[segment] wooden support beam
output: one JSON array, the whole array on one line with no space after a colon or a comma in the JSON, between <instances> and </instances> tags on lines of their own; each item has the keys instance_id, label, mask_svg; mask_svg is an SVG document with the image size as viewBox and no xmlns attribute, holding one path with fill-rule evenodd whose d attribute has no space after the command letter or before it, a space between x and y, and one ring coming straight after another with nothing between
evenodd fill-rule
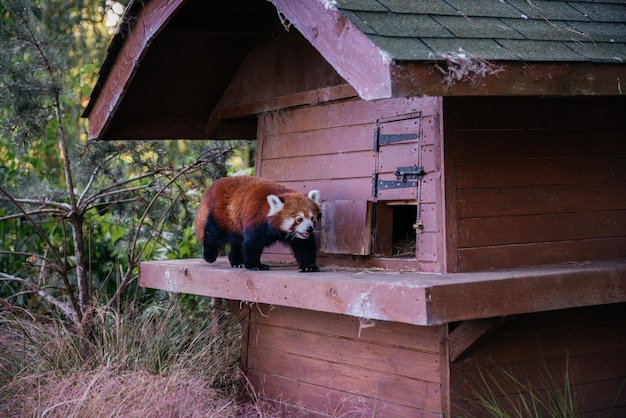
<instances>
[{"instance_id":1,"label":"wooden support beam","mask_svg":"<svg viewBox=\"0 0 626 418\"><path fill-rule=\"evenodd\" d=\"M428 95L426 96L532 96L536 95L555 96L576 96L593 95L618 96L622 95L621 81L626 77L626 66L619 64L543 62L529 63L518 61L495 62L502 71L480 78L462 80L454 83L448 83L445 79L446 75L437 69L440 64L425 62L393 62L391 71L392 97Z\"/></svg>"},{"instance_id":2,"label":"wooden support beam","mask_svg":"<svg viewBox=\"0 0 626 418\"><path fill-rule=\"evenodd\" d=\"M470 348L493 333L507 320L502 317L492 318L464 321L459 324L448 336L449 356L450 361L454 362Z\"/></svg>"},{"instance_id":3,"label":"wooden support beam","mask_svg":"<svg viewBox=\"0 0 626 418\"><path fill-rule=\"evenodd\" d=\"M211 114L204 128L206 138L223 139L220 135L223 125L231 119L243 117L276 110L300 106L309 106L329 101L340 100L358 97L355 91L349 84L341 84L341 85L329 87L287 95L265 100L228 106L223 105L224 97L221 100Z\"/></svg>"}]
</instances>

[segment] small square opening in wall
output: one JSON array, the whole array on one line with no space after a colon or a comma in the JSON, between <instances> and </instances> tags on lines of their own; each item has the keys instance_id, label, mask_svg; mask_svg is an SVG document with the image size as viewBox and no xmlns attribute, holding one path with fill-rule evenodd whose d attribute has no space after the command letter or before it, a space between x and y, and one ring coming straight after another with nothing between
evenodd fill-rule
<instances>
[{"instance_id":1,"label":"small square opening in wall","mask_svg":"<svg viewBox=\"0 0 626 418\"><path fill-rule=\"evenodd\" d=\"M393 257L407 257L412 258L416 257L416 244L417 238L415 226L417 221L417 207L414 201L410 202L404 201L394 201L392 202L377 202L376 207L375 233L374 240L375 254L382 256Z\"/></svg>"},{"instance_id":2,"label":"small square opening in wall","mask_svg":"<svg viewBox=\"0 0 626 418\"><path fill-rule=\"evenodd\" d=\"M393 215L392 256L397 257L415 257L416 253L416 231L414 227L417 217L417 207L414 205L397 205L392 207Z\"/></svg>"}]
</instances>

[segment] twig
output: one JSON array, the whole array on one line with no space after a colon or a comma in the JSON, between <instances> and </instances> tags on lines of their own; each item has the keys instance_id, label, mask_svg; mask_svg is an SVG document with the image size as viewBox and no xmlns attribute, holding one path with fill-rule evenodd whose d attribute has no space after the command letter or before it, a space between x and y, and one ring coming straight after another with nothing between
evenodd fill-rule
<instances>
[{"instance_id":1,"label":"twig","mask_svg":"<svg viewBox=\"0 0 626 418\"><path fill-rule=\"evenodd\" d=\"M40 297L61 310L67 317L71 319L74 324L79 324L77 312L69 305L59 300L46 292L39 286L28 280L12 275L0 271L0 281L13 281L24 285L30 288ZM42 265L42 269L46 266Z\"/></svg>"},{"instance_id":2,"label":"twig","mask_svg":"<svg viewBox=\"0 0 626 418\"><path fill-rule=\"evenodd\" d=\"M35 229L37 233L40 237L52 251L55 259L60 266L62 263L62 258L55 246L50 242L47 235L38 225L31 216L29 212L23 209L20 203L9 193L0 185L0 194L4 195L16 208L27 220Z\"/></svg>"},{"instance_id":3,"label":"twig","mask_svg":"<svg viewBox=\"0 0 626 418\"><path fill-rule=\"evenodd\" d=\"M446 61L446 69L436 64L435 66L444 76L443 80L449 88L458 83L468 81L473 84L477 83L479 79L498 74L499 72L503 71L503 67L499 66L477 56L468 53L461 48L455 54L447 53L438 55Z\"/></svg>"},{"instance_id":4,"label":"twig","mask_svg":"<svg viewBox=\"0 0 626 418\"><path fill-rule=\"evenodd\" d=\"M132 272L139 262L149 241L147 240L143 247L138 250L137 245L139 238L141 227L145 222L151 209L165 191L184 174L210 161L208 158L209 155L216 157L230 152L231 148L217 151L212 150L202 153L190 164L180 169L155 193L142 214L132 240L129 246L130 250L128 267L126 272L123 276L123 278L116 291L107 304L107 307L114 306L125 289L130 283L132 279ZM165 216L165 214L156 222L161 225L158 233L151 232L150 236L160 235L163 227L162 221Z\"/></svg>"},{"instance_id":5,"label":"twig","mask_svg":"<svg viewBox=\"0 0 626 418\"><path fill-rule=\"evenodd\" d=\"M50 215L54 215L61 216L62 213L55 209L40 209L38 210L26 211L27 214L31 216ZM0 218L0 222L4 221L8 221L24 217L24 213L17 213L19 214L7 215Z\"/></svg>"}]
</instances>

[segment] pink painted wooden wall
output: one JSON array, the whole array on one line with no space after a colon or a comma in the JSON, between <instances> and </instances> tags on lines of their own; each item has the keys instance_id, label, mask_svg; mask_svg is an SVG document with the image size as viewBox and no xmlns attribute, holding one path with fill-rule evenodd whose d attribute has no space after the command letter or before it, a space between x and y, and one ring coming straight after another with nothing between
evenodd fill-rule
<instances>
[{"instance_id":1,"label":"pink painted wooden wall","mask_svg":"<svg viewBox=\"0 0 626 418\"><path fill-rule=\"evenodd\" d=\"M324 204L321 250L323 254L339 257L347 255L367 255L392 256L389 240L389 229L384 214L391 206L406 205L415 207L417 211L413 223L421 225L418 231L415 257L408 263L420 271L443 271L443 219L441 170L442 158L440 116L442 98L403 98L369 102L358 100L341 101L313 107L301 107L260 114L259 121L256 174L282 183L298 191L320 190ZM405 188L373 191L374 175L380 180L395 180L394 171L402 166L423 166L425 174L422 180ZM402 140L385 144L376 141L380 136L393 135Z\"/></svg>"}]
</instances>

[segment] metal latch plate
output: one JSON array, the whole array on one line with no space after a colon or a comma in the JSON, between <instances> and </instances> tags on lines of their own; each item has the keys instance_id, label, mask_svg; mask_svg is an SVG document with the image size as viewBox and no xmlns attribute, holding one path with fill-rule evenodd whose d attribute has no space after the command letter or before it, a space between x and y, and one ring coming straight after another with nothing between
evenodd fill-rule
<instances>
[{"instance_id":1,"label":"metal latch plate","mask_svg":"<svg viewBox=\"0 0 626 418\"><path fill-rule=\"evenodd\" d=\"M417 182L424 177L425 173L423 166L410 166L406 167L398 167L394 173L396 180L379 180L377 172L373 175L373 197L376 197L378 191L402 188L417 187Z\"/></svg>"}]
</instances>

